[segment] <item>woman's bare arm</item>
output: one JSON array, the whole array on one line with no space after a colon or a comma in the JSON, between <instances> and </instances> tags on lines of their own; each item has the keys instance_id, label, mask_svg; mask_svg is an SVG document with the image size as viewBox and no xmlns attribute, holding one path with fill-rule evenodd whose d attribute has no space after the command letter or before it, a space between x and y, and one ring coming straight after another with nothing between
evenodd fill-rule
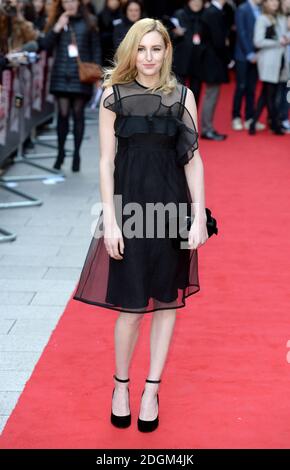
<instances>
[{"instance_id":1,"label":"woman's bare arm","mask_svg":"<svg viewBox=\"0 0 290 470\"><path fill-rule=\"evenodd\" d=\"M206 226L205 198L204 179L204 168L199 149L195 150L193 158L184 166L185 173L192 200L192 213L194 216L194 222L189 233L189 248L196 248L201 244L205 242L208 237ZM196 104L194 96L191 90L188 88L186 97L185 106L190 113L195 125L197 131L198 131L197 112Z\"/></svg>"},{"instance_id":2,"label":"woman's bare arm","mask_svg":"<svg viewBox=\"0 0 290 470\"><path fill-rule=\"evenodd\" d=\"M114 176L113 178L115 163L114 164L116 149L116 138L114 134L114 123L116 116L114 112L104 107L103 105L104 99L113 92L112 87L109 87L104 90L100 101L99 114L99 142L100 158L99 163L100 185L100 190L103 207L103 216L105 236L105 243L108 253L113 257L117 259L122 259L118 251L118 243L122 254L124 250L124 247L122 235L116 219L114 200Z\"/></svg>"}]
</instances>

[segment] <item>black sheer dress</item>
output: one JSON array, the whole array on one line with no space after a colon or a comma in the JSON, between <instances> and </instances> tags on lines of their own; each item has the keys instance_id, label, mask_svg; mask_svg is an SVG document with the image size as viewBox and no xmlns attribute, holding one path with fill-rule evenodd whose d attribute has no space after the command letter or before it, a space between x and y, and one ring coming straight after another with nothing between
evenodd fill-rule
<instances>
[{"instance_id":1,"label":"black sheer dress","mask_svg":"<svg viewBox=\"0 0 290 470\"><path fill-rule=\"evenodd\" d=\"M143 208L149 204L187 203L190 207L191 197L183 167L194 156L194 152L198 147L198 135L191 115L185 106L187 88L179 82L174 91L168 94L158 90L152 92L135 80L127 84L114 85L112 93L104 100L103 105L116 114L114 128L117 141L114 175L114 196L121 196L122 211L127 203L139 204ZM96 226L96 231L92 239L73 299L114 310L136 313L144 313L173 308L185 307L185 298L200 290L198 274L198 258L196 249L180 249L169 236L157 237L155 229L153 235L146 237L146 218L144 217L142 236L125 236L123 228L130 215L122 213L120 226L124 241L124 254L122 260L117 260L109 256L104 245L103 228L103 211L101 211Z\"/></svg>"}]
</instances>

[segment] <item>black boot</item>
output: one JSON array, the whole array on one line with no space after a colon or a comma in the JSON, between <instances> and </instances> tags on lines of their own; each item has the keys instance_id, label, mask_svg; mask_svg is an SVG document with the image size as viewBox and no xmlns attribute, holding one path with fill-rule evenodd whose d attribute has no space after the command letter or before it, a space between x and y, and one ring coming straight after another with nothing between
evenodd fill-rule
<instances>
[{"instance_id":1,"label":"black boot","mask_svg":"<svg viewBox=\"0 0 290 470\"><path fill-rule=\"evenodd\" d=\"M284 131L280 123L281 122L275 121L274 121L271 126L271 130L273 134L278 135L285 135Z\"/></svg>"},{"instance_id":2,"label":"black boot","mask_svg":"<svg viewBox=\"0 0 290 470\"><path fill-rule=\"evenodd\" d=\"M79 154L74 154L73 158L72 169L73 172L79 172L80 170L80 158Z\"/></svg>"},{"instance_id":3,"label":"black boot","mask_svg":"<svg viewBox=\"0 0 290 470\"><path fill-rule=\"evenodd\" d=\"M63 152L59 152L59 153L55 162L53 166L53 168L58 170L60 169L62 164L63 164L65 156L65 153Z\"/></svg>"},{"instance_id":4,"label":"black boot","mask_svg":"<svg viewBox=\"0 0 290 470\"><path fill-rule=\"evenodd\" d=\"M248 132L249 135L255 135L256 133L256 120L255 122L254 118L250 124Z\"/></svg>"},{"instance_id":5,"label":"black boot","mask_svg":"<svg viewBox=\"0 0 290 470\"><path fill-rule=\"evenodd\" d=\"M273 128L272 131L273 134L281 136L286 134L285 133L282 127L276 127L278 128Z\"/></svg>"}]
</instances>

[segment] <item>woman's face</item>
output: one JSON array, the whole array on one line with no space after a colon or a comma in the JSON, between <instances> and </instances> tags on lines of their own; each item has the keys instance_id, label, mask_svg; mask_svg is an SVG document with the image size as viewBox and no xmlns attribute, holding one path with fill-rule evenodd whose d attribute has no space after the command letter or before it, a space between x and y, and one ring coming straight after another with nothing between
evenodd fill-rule
<instances>
[{"instance_id":1,"label":"woman's face","mask_svg":"<svg viewBox=\"0 0 290 470\"><path fill-rule=\"evenodd\" d=\"M37 13L40 13L45 5L45 0L33 0L33 4L34 8Z\"/></svg>"},{"instance_id":2,"label":"woman's face","mask_svg":"<svg viewBox=\"0 0 290 470\"><path fill-rule=\"evenodd\" d=\"M73 16L77 13L79 6L80 5L79 0L62 0L62 6L64 10L69 16Z\"/></svg>"},{"instance_id":3,"label":"woman's face","mask_svg":"<svg viewBox=\"0 0 290 470\"><path fill-rule=\"evenodd\" d=\"M281 5L282 5L282 9L284 14L289 14L290 12L290 0L282 0Z\"/></svg>"},{"instance_id":4,"label":"woman's face","mask_svg":"<svg viewBox=\"0 0 290 470\"><path fill-rule=\"evenodd\" d=\"M156 31L152 31L145 34L139 43L136 62L136 66L138 74L142 74L146 76L159 76L159 73L163 64L163 62L167 52L164 41L160 33Z\"/></svg>"},{"instance_id":5,"label":"woman's face","mask_svg":"<svg viewBox=\"0 0 290 470\"><path fill-rule=\"evenodd\" d=\"M201 10L203 6L203 1L201 0L191 0L188 2L188 6L193 12L197 12Z\"/></svg>"},{"instance_id":6,"label":"woman's face","mask_svg":"<svg viewBox=\"0 0 290 470\"><path fill-rule=\"evenodd\" d=\"M107 3L107 7L112 10L115 10L119 8L120 6L120 1L118 0L108 0Z\"/></svg>"},{"instance_id":7,"label":"woman's face","mask_svg":"<svg viewBox=\"0 0 290 470\"><path fill-rule=\"evenodd\" d=\"M265 8L267 13L272 14L276 13L278 11L280 4L279 0L267 0L264 2L264 6Z\"/></svg>"},{"instance_id":8,"label":"woman's face","mask_svg":"<svg viewBox=\"0 0 290 470\"><path fill-rule=\"evenodd\" d=\"M135 23L137 21L141 18L141 10L139 4L137 3L131 2L127 8L126 15L127 17L130 21Z\"/></svg>"}]
</instances>

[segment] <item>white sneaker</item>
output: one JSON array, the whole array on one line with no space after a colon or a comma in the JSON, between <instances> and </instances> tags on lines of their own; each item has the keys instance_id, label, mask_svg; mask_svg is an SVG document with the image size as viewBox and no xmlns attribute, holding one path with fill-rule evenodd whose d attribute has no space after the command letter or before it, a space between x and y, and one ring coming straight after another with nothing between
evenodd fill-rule
<instances>
[{"instance_id":1,"label":"white sneaker","mask_svg":"<svg viewBox=\"0 0 290 470\"><path fill-rule=\"evenodd\" d=\"M245 130L249 130L251 122L252 122L252 119L249 119L245 121L244 124L244 128Z\"/></svg>"},{"instance_id":2,"label":"white sneaker","mask_svg":"<svg viewBox=\"0 0 290 470\"><path fill-rule=\"evenodd\" d=\"M257 121L256 125L256 129L257 131L261 131L265 130L266 127L265 124L261 123L262 122Z\"/></svg>"},{"instance_id":3,"label":"white sneaker","mask_svg":"<svg viewBox=\"0 0 290 470\"><path fill-rule=\"evenodd\" d=\"M265 124L261 123L262 122L257 121L255 127L257 131L260 131L265 130L266 127ZM252 119L251 119L244 121L244 129L249 130L250 124L251 126Z\"/></svg>"},{"instance_id":4,"label":"white sneaker","mask_svg":"<svg viewBox=\"0 0 290 470\"><path fill-rule=\"evenodd\" d=\"M290 132L290 124L289 120L286 120L282 121L282 126L284 130L288 133Z\"/></svg>"},{"instance_id":5,"label":"white sneaker","mask_svg":"<svg viewBox=\"0 0 290 470\"><path fill-rule=\"evenodd\" d=\"M241 118L237 117L232 120L232 129L236 131L244 130L243 129L243 127Z\"/></svg>"}]
</instances>

